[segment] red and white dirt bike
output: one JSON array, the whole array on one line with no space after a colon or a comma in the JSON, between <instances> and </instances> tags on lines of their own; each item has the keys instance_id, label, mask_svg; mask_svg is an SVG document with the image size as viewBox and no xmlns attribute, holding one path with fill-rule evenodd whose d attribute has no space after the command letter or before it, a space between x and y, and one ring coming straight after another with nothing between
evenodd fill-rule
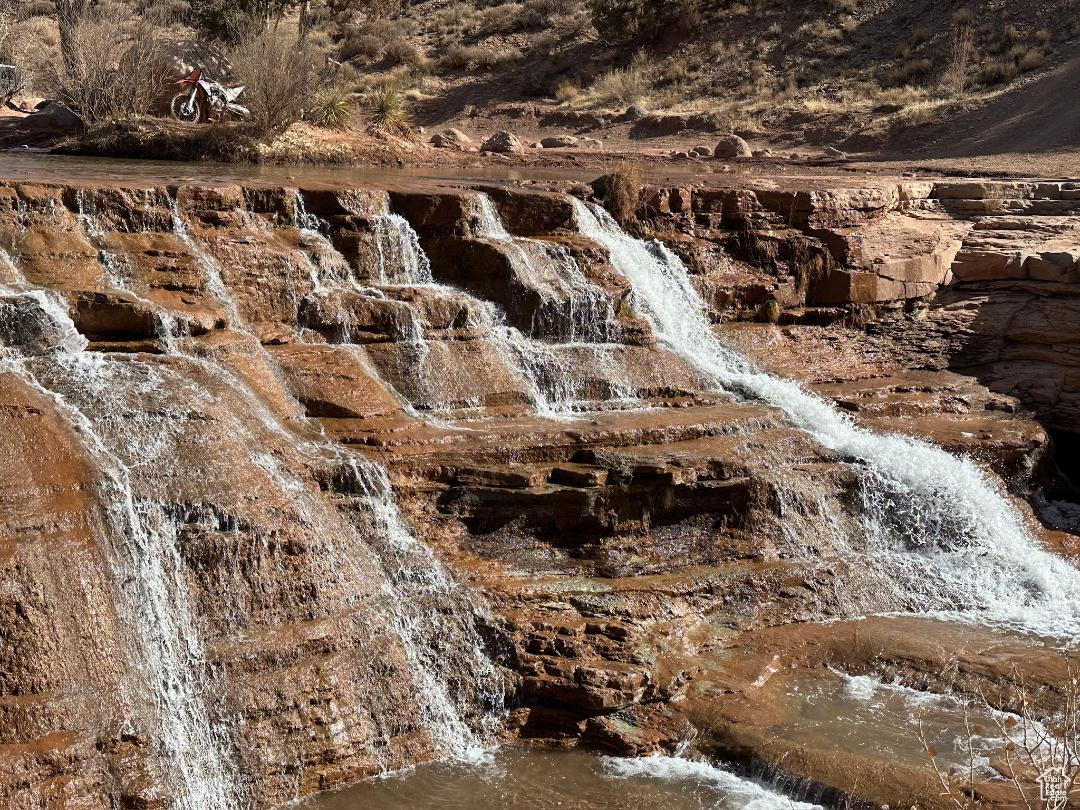
<instances>
[{"instance_id":1,"label":"red and white dirt bike","mask_svg":"<svg viewBox=\"0 0 1080 810\"><path fill-rule=\"evenodd\" d=\"M235 102L246 88L242 85L223 85L218 82L203 78L202 68L196 68L188 77L179 80L178 84L191 86L173 97L170 106L171 115L177 120L192 123L223 117L229 113L245 119L250 117L249 109Z\"/></svg>"}]
</instances>

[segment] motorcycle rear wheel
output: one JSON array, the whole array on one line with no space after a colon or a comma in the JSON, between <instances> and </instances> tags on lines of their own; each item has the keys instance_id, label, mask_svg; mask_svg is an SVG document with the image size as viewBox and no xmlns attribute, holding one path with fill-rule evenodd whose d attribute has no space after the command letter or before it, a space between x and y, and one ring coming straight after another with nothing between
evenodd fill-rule
<instances>
[{"instance_id":1,"label":"motorcycle rear wheel","mask_svg":"<svg viewBox=\"0 0 1080 810\"><path fill-rule=\"evenodd\" d=\"M190 93L179 93L171 99L170 110L173 118L181 122L194 123L204 120L205 114L199 98L191 99Z\"/></svg>"}]
</instances>

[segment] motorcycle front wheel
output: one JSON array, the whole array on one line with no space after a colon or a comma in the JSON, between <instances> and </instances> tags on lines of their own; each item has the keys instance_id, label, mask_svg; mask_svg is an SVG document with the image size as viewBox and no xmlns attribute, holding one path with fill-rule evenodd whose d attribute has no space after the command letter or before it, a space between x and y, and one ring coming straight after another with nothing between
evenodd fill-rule
<instances>
[{"instance_id":1,"label":"motorcycle front wheel","mask_svg":"<svg viewBox=\"0 0 1080 810\"><path fill-rule=\"evenodd\" d=\"M173 97L170 106L170 110L173 118L181 122L196 123L203 119L204 115L202 107L198 98L192 98L190 93L180 93Z\"/></svg>"}]
</instances>

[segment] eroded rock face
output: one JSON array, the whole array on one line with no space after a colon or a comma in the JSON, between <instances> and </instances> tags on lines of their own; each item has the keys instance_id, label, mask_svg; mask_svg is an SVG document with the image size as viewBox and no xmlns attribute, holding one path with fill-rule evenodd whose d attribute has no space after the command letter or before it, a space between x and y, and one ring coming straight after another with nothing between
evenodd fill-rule
<instances>
[{"instance_id":1,"label":"eroded rock face","mask_svg":"<svg viewBox=\"0 0 1080 810\"><path fill-rule=\"evenodd\" d=\"M792 426L777 409L727 394L657 337L607 250L580 234L568 198L510 188L328 191L232 186L100 190L0 184L0 239L13 261L2 261L0 417L9 439L0 466L0 568L0 660L0 802L8 806L157 806L175 800L184 758L206 766L208 792L240 789L263 807L438 755L449 735L498 718L504 737L592 746L632 756L671 750L698 734L702 750L774 764L845 795L892 802L926 795L916 778L859 791L838 759L814 750L788 767L759 727L770 716L753 683L772 662L845 664L852 672L932 674L936 659L906 633L874 630L908 654L885 661L857 654L814 622L916 606L867 560L859 467ZM769 370L800 379L869 428L929 439L996 472L1018 498L1039 486L1048 438L1024 407L1034 403L1049 425L1070 425L1070 215L1026 215L1043 207L1040 186L1000 188L1025 202L1006 217L971 220L964 200L1001 201L986 188L885 183L821 188L647 188L639 233L656 236L685 261L724 341ZM193 697L179 713L153 686L161 682ZM423 700L440 686L460 729ZM979 671L969 666L960 686L974 689ZM1067 553L1075 538L1063 533L1054 540ZM169 638L191 654L170 658Z\"/></svg>"}]
</instances>

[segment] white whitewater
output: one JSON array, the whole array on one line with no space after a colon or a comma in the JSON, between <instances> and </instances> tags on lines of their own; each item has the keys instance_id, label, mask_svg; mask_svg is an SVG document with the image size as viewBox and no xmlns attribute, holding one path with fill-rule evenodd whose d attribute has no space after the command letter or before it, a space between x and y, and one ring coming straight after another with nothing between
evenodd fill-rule
<instances>
[{"instance_id":1,"label":"white whitewater","mask_svg":"<svg viewBox=\"0 0 1080 810\"><path fill-rule=\"evenodd\" d=\"M1080 638L1080 570L1040 546L1009 502L979 467L928 443L893 434L878 434L857 426L851 417L795 382L764 373L715 337L704 303L692 285L683 262L660 242L643 242L624 233L606 212L573 200L580 232L608 248L613 265L631 282L635 309L649 320L659 344L689 360L723 387L779 408L794 423L826 447L855 460L862 473L862 513L869 570L881 570L900 606L909 611L957 614L1075 640Z\"/></svg>"},{"instance_id":2,"label":"white whitewater","mask_svg":"<svg viewBox=\"0 0 1080 810\"><path fill-rule=\"evenodd\" d=\"M353 457L346 462L351 485L363 500L371 516L379 543L375 547L386 575L384 582L389 605L397 606L390 623L401 639L410 665L422 714L439 755L468 762L485 761L491 749L485 735L494 730L494 722L503 705L503 683L474 626L475 615L484 611L454 579L426 544L419 541L403 519L384 469L372 461ZM480 732L473 730L462 716L466 708L455 700L447 686L455 668L464 667L476 686L475 705L469 708L480 714Z\"/></svg>"},{"instance_id":3,"label":"white whitewater","mask_svg":"<svg viewBox=\"0 0 1080 810\"><path fill-rule=\"evenodd\" d=\"M616 339L620 330L610 297L588 280L574 256L563 246L512 235L506 229L490 197L481 193L477 197L477 217L476 236L500 243L506 247L520 277L527 280L532 288L541 295L542 305L531 330L535 334L552 335L564 343L609 343Z\"/></svg>"},{"instance_id":4,"label":"white whitewater","mask_svg":"<svg viewBox=\"0 0 1080 810\"><path fill-rule=\"evenodd\" d=\"M565 247L514 236L507 231L490 197L482 193L476 196L477 221L476 236L502 244L507 248L518 273L542 294L543 306L532 327L534 332L555 337L559 342L550 344L528 336L500 319L499 329L493 331L503 351L515 355L538 391L535 408L539 414L551 418L561 417L583 408L585 381L565 350L569 348L588 350L598 366L604 369L616 399L630 405L636 401L636 393L625 379L625 371L616 360L610 345L621 332L610 298L588 281L576 260Z\"/></svg>"},{"instance_id":5,"label":"white whitewater","mask_svg":"<svg viewBox=\"0 0 1080 810\"><path fill-rule=\"evenodd\" d=\"M263 426L315 457L338 459L347 474L341 488L362 500L371 524L371 538L354 533L340 539L343 546L339 551L329 537L336 570L346 577L355 577L351 587L358 597L364 592L362 573L355 569L357 555L349 546L367 546L382 569L380 612L400 640L415 684L414 694L426 729L439 756L476 762L487 755L486 735L502 707L503 682L486 652L474 623L483 608L453 579L432 551L413 534L403 519L384 469L373 461L354 456L343 457L338 446L301 441L257 396L228 372L193 357L216 376L229 381L260 417ZM320 222L306 211L301 194L296 195L296 219L303 233L323 248L323 262L334 268L331 276L320 279L327 288L350 286L351 271L346 260L318 229ZM266 469L314 525L320 505L310 502L304 484L267 453L254 460ZM217 280L235 318L231 327L244 330L235 303L223 282L216 262L187 231L174 202L174 230L185 235L185 242ZM455 696L449 686L452 681L472 683L473 688ZM465 719L466 711L476 718L476 731Z\"/></svg>"},{"instance_id":6,"label":"white whitewater","mask_svg":"<svg viewBox=\"0 0 1080 810\"><path fill-rule=\"evenodd\" d=\"M607 773L615 778L640 778L644 777L696 784L719 791L723 795L714 806L720 810L823 810L819 805L794 800L708 762L672 756L655 756L631 758L601 757Z\"/></svg>"},{"instance_id":7,"label":"white whitewater","mask_svg":"<svg viewBox=\"0 0 1080 810\"><path fill-rule=\"evenodd\" d=\"M205 275L208 290L224 307L231 326L238 326L241 321L236 302L223 280L220 267L217 262L191 235L180 213L177 199L171 196L169 202L173 233L192 251Z\"/></svg>"},{"instance_id":8,"label":"white whitewater","mask_svg":"<svg viewBox=\"0 0 1080 810\"><path fill-rule=\"evenodd\" d=\"M391 211L388 211L375 220L375 241L379 262L379 279L381 284L410 286L434 284L430 262L420 243L418 235L405 218Z\"/></svg>"},{"instance_id":9,"label":"white whitewater","mask_svg":"<svg viewBox=\"0 0 1080 810\"><path fill-rule=\"evenodd\" d=\"M176 779L169 782L171 804L179 810L238 810L243 804L243 790L231 765L225 736L210 714L203 699L206 689L206 656L192 616L178 543L176 524L159 504L138 499L132 490L130 465L109 447L94 423L66 391L77 391L81 400L92 402L104 419L127 420L124 409L112 405L118 388L110 373L112 366L99 354L85 354L86 340L79 334L62 301L41 290L8 290L2 292L30 302L41 332L56 332L47 352L18 353L19 347L10 346L0 357L0 365L52 400L59 413L79 436L101 474L97 482L110 530L108 559L127 605L118 612L131 618L130 625L137 637L136 654L155 703L164 763L176 771ZM146 443L129 442L125 450L136 455L146 449Z\"/></svg>"}]
</instances>

